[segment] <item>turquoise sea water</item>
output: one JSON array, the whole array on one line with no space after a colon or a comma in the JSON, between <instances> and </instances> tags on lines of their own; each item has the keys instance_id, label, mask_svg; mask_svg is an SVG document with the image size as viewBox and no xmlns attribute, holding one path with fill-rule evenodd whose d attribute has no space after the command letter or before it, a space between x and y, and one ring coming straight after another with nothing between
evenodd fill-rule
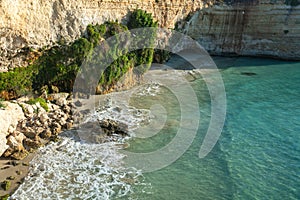
<instances>
[{"instance_id":1,"label":"turquoise sea water","mask_svg":"<svg viewBox=\"0 0 300 200\"><path fill-rule=\"evenodd\" d=\"M97 135L94 130L75 133L71 131L61 135L61 142L48 145L40 150L32 161L29 174L23 183L13 195L12 199L102 199L175 200L188 200L277 199L300 199L300 62L287 62L269 59L247 58L218 58L214 59L219 68L225 87L227 99L227 110L225 122L221 136L211 152L205 158L199 159L199 151L211 119L211 99L205 81L201 78L190 77L192 89L196 94L199 110L191 111L183 125L188 125L200 115L199 127L191 145L178 160L163 168L152 172L141 173L140 169L126 168L126 159L119 143L112 142L101 144L94 141L85 141L89 136ZM154 132L151 137L129 139L130 146L125 151L140 153L153 152L164 147L175 139L181 126L182 117L180 106L181 99L177 97L172 89L157 83L155 79L151 83L135 90L101 96L106 101L98 101L100 108L100 103L108 102L104 108L88 116L89 120L111 118L126 123L137 136L141 133L145 133L145 125ZM174 80L175 85L180 81L176 76L176 72L185 73L180 70L174 72L161 70L157 73L161 73ZM185 88L178 92L183 99L192 100L189 92ZM184 63L175 59L169 63L186 67ZM177 149L170 149L169 154L178 153ZM179 140L178 149L182 151ZM150 163L158 160L149 160ZM187 104L183 106L192 107Z\"/></svg>"},{"instance_id":2,"label":"turquoise sea water","mask_svg":"<svg viewBox=\"0 0 300 200\"><path fill-rule=\"evenodd\" d=\"M226 58L215 58L224 82L227 98L227 112L226 119L222 134L213 150L203 159L198 158L199 149L207 130L210 118L210 97L204 81L200 78L191 83L198 97L201 118L199 130L191 146L177 161L162 169L154 172L144 173L145 183L151 183L151 187L145 189L135 185L133 198L140 199L159 199L163 200L176 199L300 199L300 63L279 61L269 59L239 58L232 59ZM136 152L150 152L163 146L172 140L176 135L180 113L177 101L167 89L162 89L156 97L146 98L131 98L131 104L139 108L149 108L151 104L156 103L162 104L168 112L168 118L164 127L161 131L151 138L133 140L128 150Z\"/></svg>"}]
</instances>

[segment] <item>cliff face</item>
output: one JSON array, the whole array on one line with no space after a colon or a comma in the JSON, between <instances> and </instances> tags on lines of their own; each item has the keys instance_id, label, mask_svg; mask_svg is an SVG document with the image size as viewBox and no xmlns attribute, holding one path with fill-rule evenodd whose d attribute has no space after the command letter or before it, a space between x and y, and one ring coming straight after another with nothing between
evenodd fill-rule
<instances>
[{"instance_id":1,"label":"cliff face","mask_svg":"<svg viewBox=\"0 0 300 200\"><path fill-rule=\"evenodd\" d=\"M102 23L108 20L126 20L129 11L139 8L151 13L162 27L173 28L176 22L185 18L188 14L197 11L185 28L188 34L199 41L207 50L215 54L262 55L270 55L290 59L300 59L299 37L300 33L300 6L289 6L284 4L285 0L231 0L235 2L241 2L229 6L225 5L207 6L218 3L220 0L186 0L82 0L78 1L72 0L0 0L0 72L13 67L24 66L39 55L35 50L46 46L50 46L58 42L69 42L80 36L89 23ZM228 3L232 1L224 0Z\"/></svg>"},{"instance_id":2,"label":"cliff face","mask_svg":"<svg viewBox=\"0 0 300 200\"><path fill-rule=\"evenodd\" d=\"M265 56L276 57L286 59L291 59L300 60L300 6L291 6L284 3L286 1L278 1L262 0L258 1L252 0L242 2L228 6L214 6L210 8L199 10L190 20L185 27L185 32L200 43L208 51L213 54L221 55L228 54L258 56Z\"/></svg>"},{"instance_id":3,"label":"cliff face","mask_svg":"<svg viewBox=\"0 0 300 200\"><path fill-rule=\"evenodd\" d=\"M0 71L4 71L12 67L24 66L30 60L38 55L32 49L38 49L44 46L51 45L59 41L69 42L73 40L81 35L88 24L95 23L102 23L109 20L126 20L128 12L138 8L145 10L153 15L155 19L159 21L160 26L165 27L172 28L176 22L186 17L191 12L203 7L203 1L169 0L82 0L78 1L74 0L0 0Z\"/></svg>"}]
</instances>

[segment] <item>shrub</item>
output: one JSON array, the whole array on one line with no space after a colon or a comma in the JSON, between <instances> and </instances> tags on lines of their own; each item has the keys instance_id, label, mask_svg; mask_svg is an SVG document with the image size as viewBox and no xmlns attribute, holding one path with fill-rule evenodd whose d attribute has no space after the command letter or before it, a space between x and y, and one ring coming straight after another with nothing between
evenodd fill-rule
<instances>
[{"instance_id":1,"label":"shrub","mask_svg":"<svg viewBox=\"0 0 300 200\"><path fill-rule=\"evenodd\" d=\"M24 68L17 68L11 71L4 73L0 73L0 98L2 91L10 98L16 98L34 91L41 91L42 88L49 88L49 93L54 92L51 88L58 88L60 92L71 92L77 74L84 60L88 61L93 67L98 67L100 60L109 56L113 58L113 63L108 66L104 72L98 75L100 79L99 83L105 87L109 87L116 83L120 77L128 71L132 66L140 66L133 70L139 74L145 73L153 59L153 49L143 49L132 52L120 51L120 41L127 41L117 34L128 30L127 26L114 22L105 22L104 24L88 25L86 30L86 34L69 45L64 42L60 42L60 44L49 49L44 48L41 55L31 66ZM132 28L147 27L157 27L157 23L153 20L152 15L140 10L135 10L131 15L128 26ZM97 54L95 48L104 38L108 38L116 34L116 40L100 50L105 54L100 54L98 58L94 58L93 55ZM155 32L151 33L146 32L139 40L148 40L153 41ZM91 61L91 58L96 59ZM141 67L142 64L146 64Z\"/></svg>"},{"instance_id":2,"label":"shrub","mask_svg":"<svg viewBox=\"0 0 300 200\"><path fill-rule=\"evenodd\" d=\"M146 13L148 12L138 9L134 11L133 11L130 16L128 21L127 25L129 29L137 28L150 27L157 27L158 25L159 24L155 21L154 20L151 13Z\"/></svg>"}]
</instances>

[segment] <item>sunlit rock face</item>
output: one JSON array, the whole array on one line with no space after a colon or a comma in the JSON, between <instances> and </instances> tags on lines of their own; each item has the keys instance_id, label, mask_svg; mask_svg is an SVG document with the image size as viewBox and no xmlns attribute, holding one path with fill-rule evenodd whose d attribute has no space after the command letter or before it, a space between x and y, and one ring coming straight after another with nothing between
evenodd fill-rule
<instances>
[{"instance_id":1,"label":"sunlit rock face","mask_svg":"<svg viewBox=\"0 0 300 200\"><path fill-rule=\"evenodd\" d=\"M196 40L209 51L214 54L263 55L291 59L299 59L300 55L299 44L300 6L292 5L286 5L287 0L204 0L122 0L50 0L46 1L36 0L1 0L0 5L0 71L6 71L10 68L25 66L40 55L36 50L59 43L71 42L83 34L87 25L91 23L100 23L117 20L126 22L129 12L137 8L145 10L153 15L161 27L174 28L176 23L178 28L184 28L186 33Z\"/></svg>"},{"instance_id":2,"label":"sunlit rock face","mask_svg":"<svg viewBox=\"0 0 300 200\"><path fill-rule=\"evenodd\" d=\"M5 71L9 68L22 66L26 66L28 62L39 55L34 50L60 42L70 42L82 35L87 25L93 23L102 23L106 21L126 21L129 12L137 8L145 10L153 15L155 19L159 21L160 26L169 28L173 28L176 21L184 19L189 13L201 8L204 6L204 2L199 0L195 1L177 0L79 0L49 0L45 1L37 0L2 0L0 3L0 71Z\"/></svg>"},{"instance_id":3,"label":"sunlit rock face","mask_svg":"<svg viewBox=\"0 0 300 200\"><path fill-rule=\"evenodd\" d=\"M216 5L212 7L200 10L194 14L190 20L185 24L185 32L193 38L197 40L202 46L212 54L223 55L242 55L276 57L286 59L293 59L300 60L300 31L299 27L300 23L300 5L286 5L286 1L254 0L249 0L225 5Z\"/></svg>"}]
</instances>

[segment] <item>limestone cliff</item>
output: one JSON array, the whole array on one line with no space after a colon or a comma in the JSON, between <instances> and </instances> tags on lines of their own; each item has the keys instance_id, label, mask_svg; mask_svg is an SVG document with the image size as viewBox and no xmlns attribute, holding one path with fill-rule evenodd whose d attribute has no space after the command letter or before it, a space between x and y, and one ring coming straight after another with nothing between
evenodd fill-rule
<instances>
[{"instance_id":1,"label":"limestone cliff","mask_svg":"<svg viewBox=\"0 0 300 200\"><path fill-rule=\"evenodd\" d=\"M153 15L155 19L159 21L160 26L172 28L176 21L183 19L191 12L203 7L203 1L179 0L81 0L79 1L73 0L2 0L0 2L0 71L4 71L11 67L24 66L30 59L34 59L35 54L34 50L48 45L52 45L58 41L63 42L71 41L80 36L88 24L93 23L102 23L109 20L126 20L128 12L138 8L145 10Z\"/></svg>"},{"instance_id":2,"label":"limestone cliff","mask_svg":"<svg viewBox=\"0 0 300 200\"><path fill-rule=\"evenodd\" d=\"M197 40L202 46L212 54L223 55L233 55L266 56L281 58L285 59L300 60L300 5L296 6L286 5L286 1L262 0L249 0L230 5L215 6L197 11L185 26L185 32L193 38Z\"/></svg>"},{"instance_id":3,"label":"limestone cliff","mask_svg":"<svg viewBox=\"0 0 300 200\"><path fill-rule=\"evenodd\" d=\"M220 0L82 0L78 1L72 0L0 0L0 72L13 67L24 66L39 55L37 49L59 42L69 42L80 36L89 23L101 23L108 20L126 20L128 12L138 8L145 10L153 14L154 18L159 21L160 26L164 27L173 28L176 22L180 21L191 13L195 13L185 28L188 34L199 41L207 50L215 54L262 55L268 55L291 59L300 59L299 37L300 33L300 6L292 6L284 4L289 0L224 0L225 4Z\"/></svg>"}]
</instances>

